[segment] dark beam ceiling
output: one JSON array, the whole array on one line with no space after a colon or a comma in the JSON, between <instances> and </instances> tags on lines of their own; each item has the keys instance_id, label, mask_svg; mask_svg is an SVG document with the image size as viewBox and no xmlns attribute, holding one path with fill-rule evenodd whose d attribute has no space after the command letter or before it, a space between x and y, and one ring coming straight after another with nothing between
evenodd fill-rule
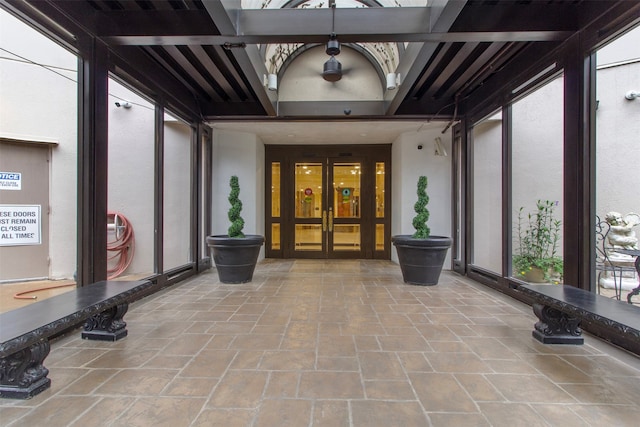
<instances>
[{"instance_id":1,"label":"dark beam ceiling","mask_svg":"<svg viewBox=\"0 0 640 427\"><path fill-rule=\"evenodd\" d=\"M205 118L240 116L277 117L277 94L264 88L263 76L268 73L258 45L282 43L326 43L331 32L334 11L330 9L299 8L252 10L227 10L223 1L199 0L0 0L0 4L55 32L94 37L106 44L114 54L115 71L151 87L161 88L192 110L197 104L198 116ZM397 72L403 75L403 83L394 91L386 91L382 102L362 108L363 114L391 116L452 116L455 102L466 98L489 82L505 82L534 64L538 58L526 53L551 51L612 8L637 8L637 2L610 0L513 0L434 0L429 7L360 8L335 10L335 31L341 43L390 42L403 44ZM285 112L302 117L336 115L337 102L286 104ZM73 45L73 39L66 34L66 40Z\"/></svg>"}]
</instances>

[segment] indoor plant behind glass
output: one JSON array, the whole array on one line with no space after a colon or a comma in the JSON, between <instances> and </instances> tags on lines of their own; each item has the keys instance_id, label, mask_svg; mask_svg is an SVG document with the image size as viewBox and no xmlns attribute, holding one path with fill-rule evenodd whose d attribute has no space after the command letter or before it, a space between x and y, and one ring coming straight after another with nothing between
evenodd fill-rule
<instances>
[{"instance_id":1,"label":"indoor plant behind glass","mask_svg":"<svg viewBox=\"0 0 640 427\"><path fill-rule=\"evenodd\" d=\"M227 235L215 235L206 237L207 243L212 252L212 257L217 269L219 280L223 283L245 283L252 280L260 249L264 241L264 237L260 235L247 235L243 234L244 221L240 214L242 209L242 203L239 198L240 187L237 176L231 176L230 181L231 191L228 198L231 206L228 212L228 217L231 223Z\"/></svg>"},{"instance_id":2,"label":"indoor plant behind glass","mask_svg":"<svg viewBox=\"0 0 640 427\"><path fill-rule=\"evenodd\" d=\"M430 234L430 229L427 224L429 217L429 212L426 206L429 202L429 198L426 192L427 182L426 176L420 176L417 185L418 200L413 207L417 215L413 218L413 225L416 232L412 235L397 235L392 237L392 242L396 248L404 282L412 284L425 285L437 285L447 252L452 243L451 238L443 236L434 236Z\"/></svg>"},{"instance_id":3,"label":"indoor plant behind glass","mask_svg":"<svg viewBox=\"0 0 640 427\"><path fill-rule=\"evenodd\" d=\"M527 214L524 218L524 207L519 208L517 226L518 246L513 257L513 270L520 277L527 281L540 283L545 282L559 283L562 279L563 267L563 259L558 255L558 251L561 229L561 221L554 218L554 209L557 203L549 200L536 200L536 210Z\"/></svg>"}]
</instances>

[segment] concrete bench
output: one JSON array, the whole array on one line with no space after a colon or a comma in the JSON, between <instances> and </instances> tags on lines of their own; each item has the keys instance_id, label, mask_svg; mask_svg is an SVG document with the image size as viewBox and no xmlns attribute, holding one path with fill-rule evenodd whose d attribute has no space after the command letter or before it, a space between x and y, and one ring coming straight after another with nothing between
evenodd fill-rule
<instances>
[{"instance_id":1,"label":"concrete bench","mask_svg":"<svg viewBox=\"0 0 640 427\"><path fill-rule=\"evenodd\" d=\"M42 365L50 350L49 338L85 322L81 338L93 340L116 341L127 336L126 324L122 319L128 309L129 302L142 297L151 291L153 284L147 280L141 281L104 281L95 283L7 312L0 314L0 398L28 399L49 388L52 381L47 377L49 370Z\"/></svg>"},{"instance_id":2,"label":"concrete bench","mask_svg":"<svg viewBox=\"0 0 640 427\"><path fill-rule=\"evenodd\" d=\"M624 346L632 349L640 347L640 307L567 285L536 285L527 284L518 286L518 290L532 298L535 302L532 309L539 320L534 326L533 337L545 344L571 344L578 345L583 344L584 340L582 336L581 322L587 322L601 330L606 329L614 336L618 336L629 344ZM612 342L620 345L620 341L615 338Z\"/></svg>"}]
</instances>

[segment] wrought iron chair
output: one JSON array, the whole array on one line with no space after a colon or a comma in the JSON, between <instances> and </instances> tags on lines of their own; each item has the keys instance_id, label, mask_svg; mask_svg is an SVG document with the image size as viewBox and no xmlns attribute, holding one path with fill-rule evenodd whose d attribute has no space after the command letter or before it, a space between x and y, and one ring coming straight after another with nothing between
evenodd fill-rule
<instances>
[{"instance_id":1,"label":"wrought iron chair","mask_svg":"<svg viewBox=\"0 0 640 427\"><path fill-rule=\"evenodd\" d=\"M605 220L601 220L599 216L596 216L596 269L598 273L596 278L597 291L600 295L601 285L600 286L602 275L610 275L613 279L615 298L620 300L622 291L622 282L624 273L635 274L635 269L633 263L616 261L611 259L610 254L614 250L609 244L607 237L611 229L611 225Z\"/></svg>"}]
</instances>

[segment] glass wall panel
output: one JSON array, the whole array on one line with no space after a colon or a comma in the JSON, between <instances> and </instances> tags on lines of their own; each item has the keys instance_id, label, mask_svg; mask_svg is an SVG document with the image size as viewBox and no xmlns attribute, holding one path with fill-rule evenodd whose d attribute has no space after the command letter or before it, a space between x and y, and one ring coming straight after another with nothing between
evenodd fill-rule
<instances>
[{"instance_id":1,"label":"glass wall panel","mask_svg":"<svg viewBox=\"0 0 640 427\"><path fill-rule=\"evenodd\" d=\"M360 198L361 188L360 184L361 170L360 163L337 163L333 165L333 176L334 180L333 184L334 194L334 210L336 218L360 218Z\"/></svg>"},{"instance_id":2,"label":"glass wall panel","mask_svg":"<svg viewBox=\"0 0 640 427\"><path fill-rule=\"evenodd\" d=\"M78 147L77 98L78 88L77 57L0 8L0 46L2 50L0 62L0 172L7 173L0 194L1 231L0 236L0 286L6 286L1 282L39 279L57 280L56 284L74 284L77 261L77 177ZM9 299L0 301L3 312L16 306L12 291ZM13 288L16 292L33 289L33 283L23 288L14 283ZM74 288L70 286L53 292L63 292ZM38 294L41 300L46 294Z\"/></svg>"},{"instance_id":3,"label":"glass wall panel","mask_svg":"<svg viewBox=\"0 0 640 427\"><path fill-rule=\"evenodd\" d=\"M375 244L375 248L377 251L381 251L385 249L384 242L385 244L384 237L384 224L376 224Z\"/></svg>"},{"instance_id":4,"label":"glass wall panel","mask_svg":"<svg viewBox=\"0 0 640 427\"><path fill-rule=\"evenodd\" d=\"M271 245L271 249L274 250L280 250L281 248L281 227L279 223L274 223L272 224Z\"/></svg>"},{"instance_id":5,"label":"glass wall panel","mask_svg":"<svg viewBox=\"0 0 640 427\"><path fill-rule=\"evenodd\" d=\"M384 218L385 196L385 162L376 162L376 175L375 179L376 183L375 193L376 203L376 218Z\"/></svg>"},{"instance_id":6,"label":"glass wall panel","mask_svg":"<svg viewBox=\"0 0 640 427\"><path fill-rule=\"evenodd\" d=\"M295 251L318 251L322 250L322 242L323 234L321 225L307 224L295 224Z\"/></svg>"},{"instance_id":7,"label":"glass wall panel","mask_svg":"<svg viewBox=\"0 0 640 427\"><path fill-rule=\"evenodd\" d=\"M272 162L271 171L272 194L271 197L271 214L273 218L279 218L281 210L281 181L280 162Z\"/></svg>"},{"instance_id":8,"label":"glass wall panel","mask_svg":"<svg viewBox=\"0 0 640 427\"><path fill-rule=\"evenodd\" d=\"M155 209L154 194L154 184L155 168L154 164L155 130L154 122L155 106L111 78L109 80L109 104L108 223L107 235L108 247L108 278L125 277L133 275L140 277L149 276L154 273L154 237L155 233L154 218Z\"/></svg>"},{"instance_id":9,"label":"glass wall panel","mask_svg":"<svg viewBox=\"0 0 640 427\"><path fill-rule=\"evenodd\" d=\"M564 78L560 76L512 105L512 207L512 275L528 282L562 283L563 267L562 255L563 181L563 103Z\"/></svg>"},{"instance_id":10,"label":"glass wall panel","mask_svg":"<svg viewBox=\"0 0 640 427\"><path fill-rule=\"evenodd\" d=\"M472 129L473 153L473 240L471 264L502 275L502 140L502 113L500 112L476 124Z\"/></svg>"},{"instance_id":11,"label":"glass wall panel","mask_svg":"<svg viewBox=\"0 0 640 427\"><path fill-rule=\"evenodd\" d=\"M323 210L322 178L323 168L321 163L296 163L295 168L295 190L296 188L295 200L296 204L295 213L296 218L320 218Z\"/></svg>"},{"instance_id":12,"label":"glass wall panel","mask_svg":"<svg viewBox=\"0 0 640 427\"><path fill-rule=\"evenodd\" d=\"M355 224L343 225L334 225L333 240L333 251L360 251L361 247L360 225Z\"/></svg>"},{"instance_id":13,"label":"glass wall panel","mask_svg":"<svg viewBox=\"0 0 640 427\"><path fill-rule=\"evenodd\" d=\"M191 217L191 180L192 128L188 125L169 114L165 114L164 123L164 222L164 248L163 252L164 266L164 271L189 263L191 259L191 241L190 237Z\"/></svg>"},{"instance_id":14,"label":"glass wall panel","mask_svg":"<svg viewBox=\"0 0 640 427\"><path fill-rule=\"evenodd\" d=\"M640 227L640 193L640 176L637 172L640 161L640 58L638 47L640 43L640 25L626 34L597 51L596 129L596 221L600 221L600 233L597 237L596 281L591 288L602 294L626 300L630 291L638 286L638 278L633 265L634 257L616 252L617 249L636 248ZM634 296L632 302L640 302L640 297Z\"/></svg>"},{"instance_id":15,"label":"glass wall panel","mask_svg":"<svg viewBox=\"0 0 640 427\"><path fill-rule=\"evenodd\" d=\"M201 258L207 258L209 255L209 250L206 241L206 237L210 234L211 226L211 218L210 214L211 208L210 196L211 192L210 174L211 162L211 151L209 132L203 132L201 139L201 156L200 160L201 164L200 183L200 198L201 202L200 209L200 227L201 233L199 239Z\"/></svg>"}]
</instances>

